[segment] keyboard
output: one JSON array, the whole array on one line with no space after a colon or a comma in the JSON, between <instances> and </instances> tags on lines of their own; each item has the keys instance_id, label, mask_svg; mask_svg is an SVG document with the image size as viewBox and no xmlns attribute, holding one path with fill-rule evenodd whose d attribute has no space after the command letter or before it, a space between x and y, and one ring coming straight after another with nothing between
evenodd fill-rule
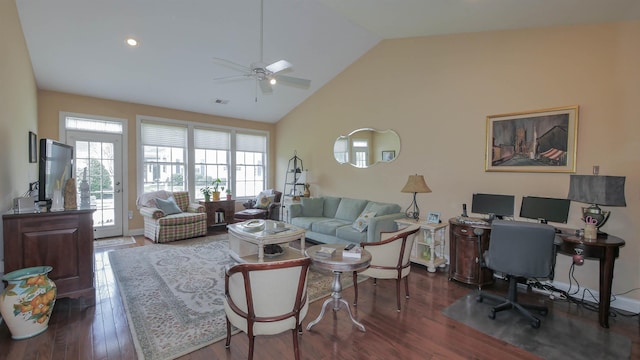
<instances>
[{"instance_id":1,"label":"keyboard","mask_svg":"<svg viewBox=\"0 0 640 360\"><path fill-rule=\"evenodd\" d=\"M467 217L460 216L456 218L459 223L470 225L481 225L488 226L491 224L483 218Z\"/></svg>"}]
</instances>

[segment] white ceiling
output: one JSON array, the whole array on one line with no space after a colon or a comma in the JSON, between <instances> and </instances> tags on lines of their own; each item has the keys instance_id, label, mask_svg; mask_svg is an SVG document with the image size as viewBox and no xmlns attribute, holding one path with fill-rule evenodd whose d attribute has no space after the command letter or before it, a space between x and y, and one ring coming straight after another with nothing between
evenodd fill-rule
<instances>
[{"instance_id":1,"label":"white ceiling","mask_svg":"<svg viewBox=\"0 0 640 360\"><path fill-rule=\"evenodd\" d=\"M246 66L260 60L260 1L255 0L16 0L20 18L33 66L38 88L216 115L275 123L383 39L455 33L640 19L640 0L264 0L264 60L267 64L284 58L294 65L289 75L313 80L308 90L277 84L272 94L262 95L252 80L230 81L213 81L218 77L237 74L235 70L213 62L212 57L224 58ZM141 44L136 48L128 48L124 38L134 36ZM216 104L215 99L228 100L228 104Z\"/></svg>"}]
</instances>

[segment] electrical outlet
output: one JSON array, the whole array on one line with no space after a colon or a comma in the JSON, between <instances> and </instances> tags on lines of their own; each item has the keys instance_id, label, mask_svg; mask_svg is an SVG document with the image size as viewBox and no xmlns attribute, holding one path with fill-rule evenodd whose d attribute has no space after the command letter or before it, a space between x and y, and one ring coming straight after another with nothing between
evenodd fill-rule
<instances>
[{"instance_id":1,"label":"electrical outlet","mask_svg":"<svg viewBox=\"0 0 640 360\"><path fill-rule=\"evenodd\" d=\"M129 210L128 213L128 218L129 220L133 219L133 211Z\"/></svg>"}]
</instances>

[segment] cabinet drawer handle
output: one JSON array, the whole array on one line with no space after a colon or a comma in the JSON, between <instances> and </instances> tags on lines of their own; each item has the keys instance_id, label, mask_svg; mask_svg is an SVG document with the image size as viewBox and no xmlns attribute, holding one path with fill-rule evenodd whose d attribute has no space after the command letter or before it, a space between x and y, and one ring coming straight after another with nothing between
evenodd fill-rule
<instances>
[{"instance_id":1,"label":"cabinet drawer handle","mask_svg":"<svg viewBox=\"0 0 640 360\"><path fill-rule=\"evenodd\" d=\"M479 263L479 258L477 257L475 257L475 263Z\"/></svg>"},{"instance_id":2,"label":"cabinet drawer handle","mask_svg":"<svg viewBox=\"0 0 640 360\"><path fill-rule=\"evenodd\" d=\"M459 230L463 233L467 233L468 232L467 229L461 229Z\"/></svg>"}]
</instances>

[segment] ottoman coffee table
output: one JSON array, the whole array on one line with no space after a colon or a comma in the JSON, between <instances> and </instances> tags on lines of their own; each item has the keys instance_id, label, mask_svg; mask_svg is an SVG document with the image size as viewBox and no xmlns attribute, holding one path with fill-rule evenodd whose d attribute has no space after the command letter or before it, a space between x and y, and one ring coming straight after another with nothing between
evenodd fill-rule
<instances>
[{"instance_id":1,"label":"ottoman coffee table","mask_svg":"<svg viewBox=\"0 0 640 360\"><path fill-rule=\"evenodd\" d=\"M290 224L271 220L259 220L265 226L250 226L259 224L256 219L228 225L229 245L229 251L230 255L234 260L242 263L247 262L264 262L266 258L276 260L285 260L295 258L304 257L305 239L305 230ZM268 245L274 245L279 243L283 251L283 254L265 254L264 248ZM300 239L301 250L288 248L287 243Z\"/></svg>"}]
</instances>

